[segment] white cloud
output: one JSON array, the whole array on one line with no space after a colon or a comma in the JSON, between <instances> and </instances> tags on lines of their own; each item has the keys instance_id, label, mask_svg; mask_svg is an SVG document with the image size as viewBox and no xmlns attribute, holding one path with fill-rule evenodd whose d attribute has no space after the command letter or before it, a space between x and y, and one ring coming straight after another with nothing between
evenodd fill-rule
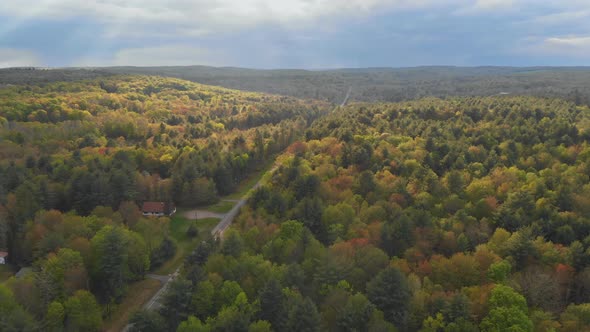
<instances>
[{"instance_id":1,"label":"white cloud","mask_svg":"<svg viewBox=\"0 0 590 332\"><path fill-rule=\"evenodd\" d=\"M569 36L547 37L532 37L522 42L523 46L515 50L515 54L524 54L532 56L558 56L570 58L583 59L587 60L590 53L590 35L586 36Z\"/></svg>"},{"instance_id":2,"label":"white cloud","mask_svg":"<svg viewBox=\"0 0 590 332\"><path fill-rule=\"evenodd\" d=\"M71 18L83 18L101 22L107 25L106 37L148 37L152 34L177 33L181 36L201 36L207 34L233 31L253 27L264 24L276 24L291 28L324 25L332 19L366 16L387 11L397 11L418 10L440 13L469 15L511 11L521 11L525 13L528 8L546 7L555 8L555 12L566 11L578 11L588 9L588 0L499 0L0 0L0 15L23 21L38 19L61 20Z\"/></svg>"},{"instance_id":3,"label":"white cloud","mask_svg":"<svg viewBox=\"0 0 590 332\"><path fill-rule=\"evenodd\" d=\"M145 35L172 27L174 31L191 35L202 35L208 33L248 28L263 24L276 24L291 28L295 28L312 24L325 24L328 19L348 17L359 17L387 11L426 10L449 9L469 6L474 0L84 0L0 0L0 15L20 19L21 21L39 18L54 20L61 20L69 18L88 18L108 24L112 28L107 32L107 36L138 35L133 30L146 31ZM507 0L479 0L478 3L491 2L503 2Z\"/></svg>"},{"instance_id":4,"label":"white cloud","mask_svg":"<svg viewBox=\"0 0 590 332\"><path fill-rule=\"evenodd\" d=\"M517 3L519 1L513 0L477 0L473 7L475 7L482 10L495 10L502 9L500 10L510 9L514 7Z\"/></svg>"},{"instance_id":5,"label":"white cloud","mask_svg":"<svg viewBox=\"0 0 590 332\"><path fill-rule=\"evenodd\" d=\"M556 37L546 38L540 46L541 50L544 50L548 53L556 55L560 55L580 57L587 57L590 53L590 36L567 36L565 37Z\"/></svg>"},{"instance_id":6,"label":"white cloud","mask_svg":"<svg viewBox=\"0 0 590 332\"><path fill-rule=\"evenodd\" d=\"M546 11L554 13L571 12L576 12L588 10L590 6L587 0L464 0L452 13L460 15L475 15L498 14L511 13L526 17L531 17L535 18L539 13L535 13L536 10Z\"/></svg>"},{"instance_id":7,"label":"white cloud","mask_svg":"<svg viewBox=\"0 0 590 332\"><path fill-rule=\"evenodd\" d=\"M41 63L39 59L36 54L30 51L26 50L7 48L0 48L0 68L15 67L36 66L40 66Z\"/></svg>"},{"instance_id":8,"label":"white cloud","mask_svg":"<svg viewBox=\"0 0 590 332\"><path fill-rule=\"evenodd\" d=\"M67 17L87 16L94 17L107 22L131 21L131 23L159 22L164 23L175 23L191 25L203 25L209 23L234 26L243 26L265 22L285 23L289 22L311 20L326 16L342 14L354 14L370 12L385 6L408 8L418 6L422 3L433 3L433 0L350 0L346 1L336 0L167 0L89 0L85 1L73 0L1 0L0 5L0 13L10 14L25 18L33 16L40 16L51 19L59 19Z\"/></svg>"},{"instance_id":9,"label":"white cloud","mask_svg":"<svg viewBox=\"0 0 590 332\"><path fill-rule=\"evenodd\" d=\"M590 36L585 36L583 37L554 37L546 39L546 44L551 45L565 47L583 48L590 47Z\"/></svg>"},{"instance_id":10,"label":"white cloud","mask_svg":"<svg viewBox=\"0 0 590 332\"><path fill-rule=\"evenodd\" d=\"M522 6L528 0L479 0L471 2L457 9L453 14L462 15L476 15L488 13L504 13L519 10Z\"/></svg>"},{"instance_id":11,"label":"white cloud","mask_svg":"<svg viewBox=\"0 0 590 332\"><path fill-rule=\"evenodd\" d=\"M454 12L475 13L543 7L550 7L558 10L579 10L588 9L588 0L412 0L83 0L0 0L0 15L25 19L40 17L44 19L60 19L76 17L89 17L103 22L129 25L150 23L175 24L186 27L188 31L197 31L202 34L203 29L246 27L267 23L292 25L298 23L319 22L323 19L335 17L358 16L377 13L387 10L395 11L414 10L433 10L450 13Z\"/></svg>"},{"instance_id":12,"label":"white cloud","mask_svg":"<svg viewBox=\"0 0 590 332\"><path fill-rule=\"evenodd\" d=\"M581 24L587 23L590 18L590 4L588 10L568 11L560 12L536 17L526 23L532 23L539 24L547 26L552 25L570 25L574 22Z\"/></svg>"},{"instance_id":13,"label":"white cloud","mask_svg":"<svg viewBox=\"0 0 590 332\"><path fill-rule=\"evenodd\" d=\"M166 46L139 48L130 48L122 49L116 52L113 57L100 59L94 58L88 58L80 59L75 62L74 66L83 66L87 67L102 66L172 66L195 65L203 65L220 66L225 64L227 59L224 55L218 52L187 45L164 45Z\"/></svg>"}]
</instances>

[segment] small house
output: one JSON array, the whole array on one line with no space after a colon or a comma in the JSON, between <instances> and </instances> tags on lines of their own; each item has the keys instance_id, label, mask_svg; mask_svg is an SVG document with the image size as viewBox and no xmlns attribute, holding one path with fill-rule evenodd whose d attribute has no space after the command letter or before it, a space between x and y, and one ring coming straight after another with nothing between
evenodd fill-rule
<instances>
[{"instance_id":1,"label":"small house","mask_svg":"<svg viewBox=\"0 0 590 332\"><path fill-rule=\"evenodd\" d=\"M3 265L7 263L6 260L8 259L6 259L8 255L8 252L2 251L0 251L0 265Z\"/></svg>"},{"instance_id":2,"label":"small house","mask_svg":"<svg viewBox=\"0 0 590 332\"><path fill-rule=\"evenodd\" d=\"M142 212L144 216L159 216L157 217L166 216L170 216L176 212L176 208L173 203L157 202L144 202L142 206Z\"/></svg>"}]
</instances>

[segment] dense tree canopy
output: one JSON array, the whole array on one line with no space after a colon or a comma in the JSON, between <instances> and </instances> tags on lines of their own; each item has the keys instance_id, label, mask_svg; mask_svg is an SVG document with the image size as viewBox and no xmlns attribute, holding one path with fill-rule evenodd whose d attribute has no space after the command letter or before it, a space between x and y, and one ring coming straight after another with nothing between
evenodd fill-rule
<instances>
[{"instance_id":1,"label":"dense tree canopy","mask_svg":"<svg viewBox=\"0 0 590 332\"><path fill-rule=\"evenodd\" d=\"M149 77L114 77L76 83L60 83L39 87L11 87L0 91L0 246L9 250L11 264L33 266L31 275L0 284L0 323L13 329L97 330L125 293L128 284L141 279L152 269L174 256L176 245L170 237L169 218L144 218L137 207L144 200L159 200L192 207L211 203L231 191L258 167L276 158L277 167L264 178L221 241L203 240L186 256L179 278L171 283L158 311L140 312L132 317L138 328L152 326L172 331L582 331L589 328L590 278L590 108L558 99L511 96L427 99L391 104L354 104L329 111L325 103L214 88L178 80Z\"/></svg>"},{"instance_id":2,"label":"dense tree canopy","mask_svg":"<svg viewBox=\"0 0 590 332\"><path fill-rule=\"evenodd\" d=\"M521 331L572 330L586 328L583 303L590 301L586 290L589 265L590 223L584 197L589 194L589 108L558 100L521 97L496 97L492 98L431 99L395 104L354 104L315 121L306 132L306 140L293 143L279 159L280 165L264 186L256 190L220 249L202 265L208 274L197 286L196 298L221 291L228 279L237 282L259 314L247 317L267 320L273 330L280 331L293 323L292 317L302 311L310 312L298 324L314 319L312 306L303 304L309 299L317 306L320 330L337 331L369 330L448 331ZM206 327L225 314L222 306L197 311Z\"/></svg>"},{"instance_id":3,"label":"dense tree canopy","mask_svg":"<svg viewBox=\"0 0 590 332\"><path fill-rule=\"evenodd\" d=\"M6 321L5 325L11 329L39 326L54 331L100 330L103 317L109 317L126 294L128 284L143 279L148 272L174 257L177 247L170 235L170 218L144 218L139 207L145 201L173 202L180 206L195 207L217 202L220 196L232 193L240 182L259 169L302 134L310 122L329 109L326 103L235 91L173 79L119 76L72 83L61 82L42 86L16 86L0 89L0 251L9 251L9 262L14 266L32 266L33 273L23 278L13 278L6 282L14 300L6 310L21 321ZM164 320L155 313L134 316L139 324L163 324L173 330L188 317L193 282L197 284L201 275L196 267L192 272L188 290L179 285L179 292L185 295L185 310L171 309ZM193 257L198 261L207 258L209 251L200 246ZM180 300L170 294L166 303L178 305ZM239 245L231 249L238 257Z\"/></svg>"}]
</instances>

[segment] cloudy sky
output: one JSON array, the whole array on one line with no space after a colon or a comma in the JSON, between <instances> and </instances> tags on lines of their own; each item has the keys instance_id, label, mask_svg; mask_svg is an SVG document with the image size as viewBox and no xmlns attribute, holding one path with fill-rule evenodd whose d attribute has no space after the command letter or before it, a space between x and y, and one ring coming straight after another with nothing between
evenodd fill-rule
<instances>
[{"instance_id":1,"label":"cloudy sky","mask_svg":"<svg viewBox=\"0 0 590 332\"><path fill-rule=\"evenodd\" d=\"M590 65L590 0L0 0L0 67L32 66L189 65L193 64L266 68L400 67L424 65L456 65L461 66L494 65L528 66L535 65Z\"/></svg>"}]
</instances>

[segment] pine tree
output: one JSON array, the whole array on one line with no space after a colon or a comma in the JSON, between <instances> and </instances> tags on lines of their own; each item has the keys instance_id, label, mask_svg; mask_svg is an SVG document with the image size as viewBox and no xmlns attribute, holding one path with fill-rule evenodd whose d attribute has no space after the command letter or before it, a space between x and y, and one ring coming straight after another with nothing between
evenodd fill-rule
<instances>
[{"instance_id":1,"label":"pine tree","mask_svg":"<svg viewBox=\"0 0 590 332\"><path fill-rule=\"evenodd\" d=\"M129 323L132 324L130 331L135 332L153 332L164 331L166 328L166 324L164 319L159 313L152 311L142 310L135 313L131 319Z\"/></svg>"},{"instance_id":2,"label":"pine tree","mask_svg":"<svg viewBox=\"0 0 590 332\"><path fill-rule=\"evenodd\" d=\"M188 318L189 308L191 301L192 284L190 281L182 279L176 279L170 283L162 301L162 306L160 309L160 313L166 321L169 330L174 331L180 323Z\"/></svg>"},{"instance_id":3,"label":"pine tree","mask_svg":"<svg viewBox=\"0 0 590 332\"><path fill-rule=\"evenodd\" d=\"M259 319L270 322L275 331L280 331L284 329L286 319L285 304L285 298L282 292L280 283L275 279L270 279L261 290L259 295L260 307Z\"/></svg>"},{"instance_id":4,"label":"pine tree","mask_svg":"<svg viewBox=\"0 0 590 332\"><path fill-rule=\"evenodd\" d=\"M383 311L385 319L398 327L403 329L406 323L408 312L408 305L410 298L410 292L406 278L398 269L392 267L382 271L373 279L367 285L367 294L370 301Z\"/></svg>"},{"instance_id":5,"label":"pine tree","mask_svg":"<svg viewBox=\"0 0 590 332\"><path fill-rule=\"evenodd\" d=\"M311 299L307 298L299 301L291 310L289 314L289 318L287 326L287 331L310 332L315 332L320 330L320 316L316 306Z\"/></svg>"}]
</instances>

